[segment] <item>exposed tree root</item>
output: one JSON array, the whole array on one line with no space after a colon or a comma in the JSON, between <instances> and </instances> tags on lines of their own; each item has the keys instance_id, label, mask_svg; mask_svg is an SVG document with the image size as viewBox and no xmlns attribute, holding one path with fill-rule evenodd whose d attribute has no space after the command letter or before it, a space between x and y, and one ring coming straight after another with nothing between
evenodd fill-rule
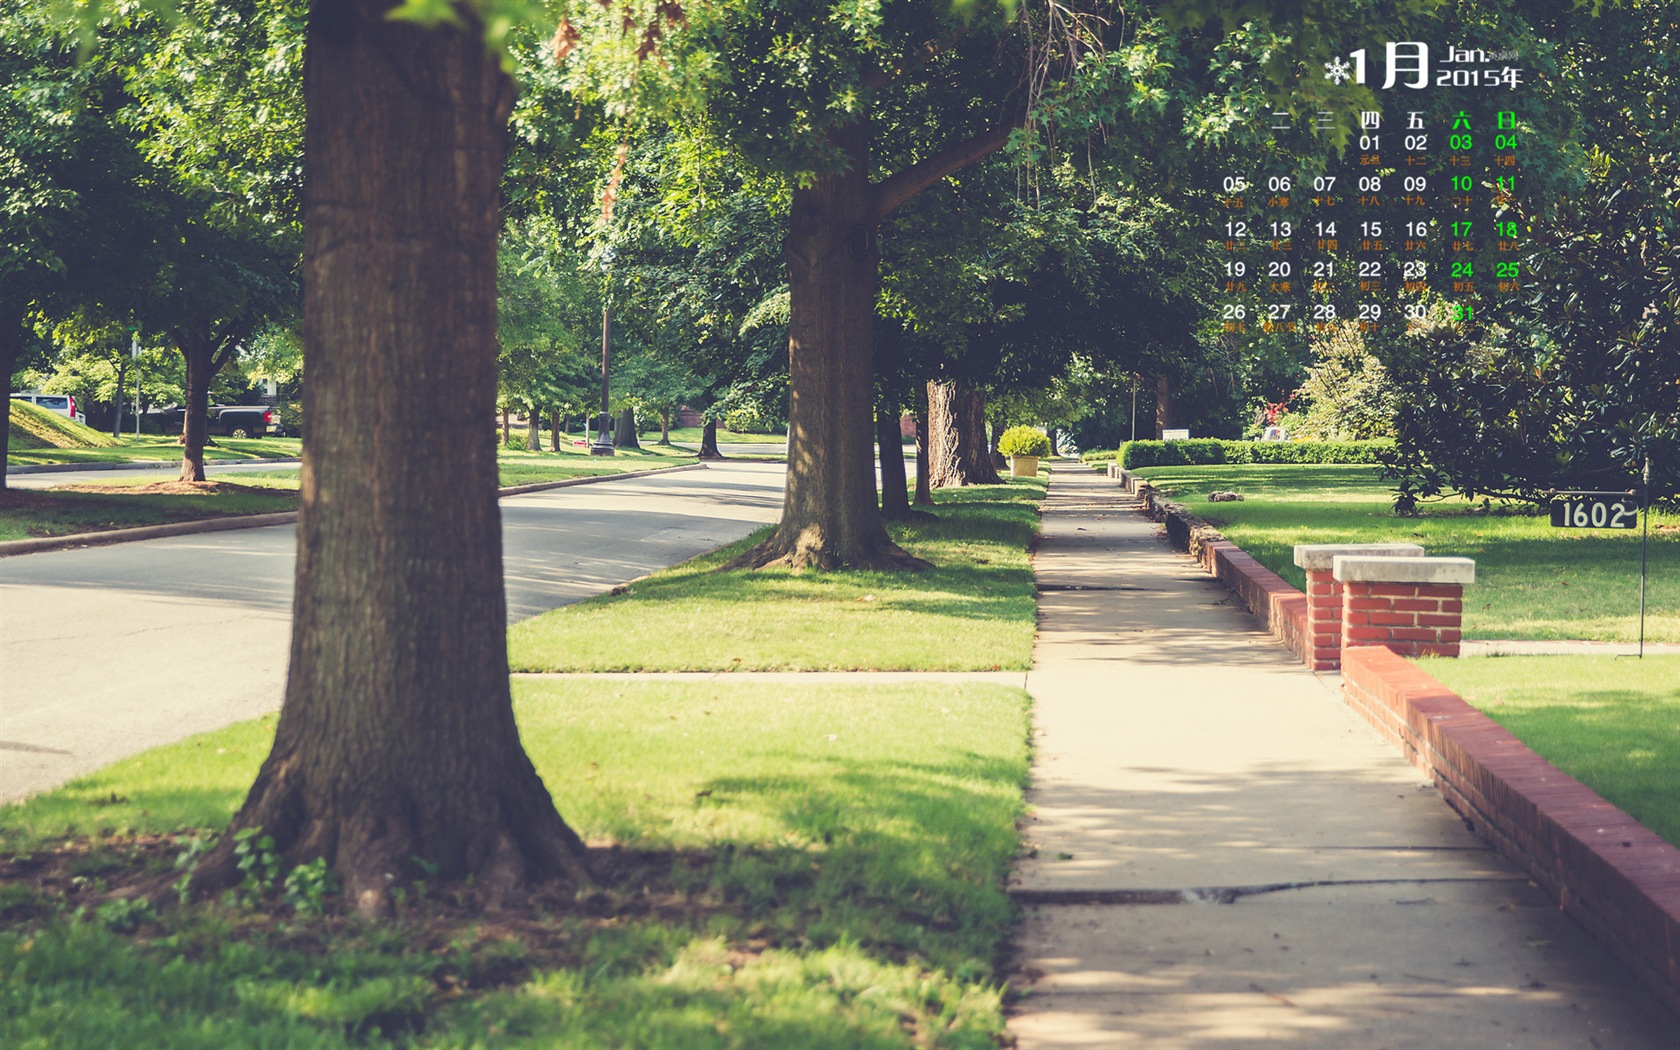
<instances>
[{"instance_id":1,"label":"exposed tree root","mask_svg":"<svg viewBox=\"0 0 1680 1050\"><path fill-rule=\"evenodd\" d=\"M931 568L932 564L909 553L884 537L864 550L842 551L833 544L822 542L820 529L806 529L789 538L784 533L791 530L778 529L770 538L725 565L723 569L786 567L798 571L808 568L815 568L827 571L843 569L892 572L914 572Z\"/></svg>"},{"instance_id":2,"label":"exposed tree root","mask_svg":"<svg viewBox=\"0 0 1680 1050\"><path fill-rule=\"evenodd\" d=\"M239 885L244 879L238 832L259 827L287 868L322 858L341 882L346 901L365 918L390 915L393 889L416 879L472 880L481 888L487 908L495 909L529 886L565 879L579 886L593 883L585 845L560 817L546 791L532 799L516 777L497 797L481 800L484 818L445 835L420 817L416 806L398 806L396 812L378 812L358 804L363 794L349 790L336 800L306 791L296 765L270 759L241 812L194 871L189 885L193 891L212 893Z\"/></svg>"}]
</instances>

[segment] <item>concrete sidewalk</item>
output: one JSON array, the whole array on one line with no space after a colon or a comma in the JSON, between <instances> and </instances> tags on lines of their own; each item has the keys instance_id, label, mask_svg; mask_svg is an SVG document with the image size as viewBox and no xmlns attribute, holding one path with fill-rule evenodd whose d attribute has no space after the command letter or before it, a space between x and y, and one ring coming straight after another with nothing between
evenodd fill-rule
<instances>
[{"instance_id":1,"label":"concrete sidewalk","mask_svg":"<svg viewBox=\"0 0 1680 1050\"><path fill-rule=\"evenodd\" d=\"M1040 590L1040 632L1028 686L1035 703L1035 754L1028 847L1011 886L1026 908L1016 959L1026 989L1009 1025L1022 1050L1052 1047L1524 1048L1680 1046L1680 1025L1518 873L1471 836L1420 775L1340 702L1337 679L1308 673L1189 559L1173 551L1113 483L1093 470L1057 465L1049 492L1035 569Z\"/></svg>"}]
</instances>

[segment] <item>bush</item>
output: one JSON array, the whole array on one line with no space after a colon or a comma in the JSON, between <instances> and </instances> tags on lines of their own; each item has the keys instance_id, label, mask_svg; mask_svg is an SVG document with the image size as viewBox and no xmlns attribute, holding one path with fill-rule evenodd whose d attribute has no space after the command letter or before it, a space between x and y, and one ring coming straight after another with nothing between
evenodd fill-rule
<instances>
[{"instance_id":1,"label":"bush","mask_svg":"<svg viewBox=\"0 0 1680 1050\"><path fill-rule=\"evenodd\" d=\"M1167 442L1154 440L1129 441L1122 445L1119 451L1121 467L1128 469L1167 465L1205 465L1225 462L1224 447L1226 443L1217 439L1193 439Z\"/></svg>"},{"instance_id":2,"label":"bush","mask_svg":"<svg viewBox=\"0 0 1680 1050\"><path fill-rule=\"evenodd\" d=\"M1081 460L1088 465L1113 461L1119 458L1119 450L1091 450L1081 454Z\"/></svg>"},{"instance_id":3,"label":"bush","mask_svg":"<svg viewBox=\"0 0 1680 1050\"><path fill-rule=\"evenodd\" d=\"M1375 464L1380 462L1380 453L1393 448L1393 441L1385 439L1349 442L1258 442L1197 439L1185 441L1164 442L1151 440L1126 442L1119 451L1121 466L1127 469L1172 465L1247 464L1289 463L1298 464Z\"/></svg>"},{"instance_id":4,"label":"bush","mask_svg":"<svg viewBox=\"0 0 1680 1050\"><path fill-rule=\"evenodd\" d=\"M728 410L723 416L721 422L724 429L739 434L752 434L769 433L772 429L772 423L757 406L743 406Z\"/></svg>"},{"instance_id":5,"label":"bush","mask_svg":"<svg viewBox=\"0 0 1680 1050\"><path fill-rule=\"evenodd\" d=\"M1048 457L1052 451L1049 439L1043 432L1029 426L1015 426L1005 431L998 440L998 452L1004 456Z\"/></svg>"},{"instance_id":6,"label":"bush","mask_svg":"<svg viewBox=\"0 0 1680 1050\"><path fill-rule=\"evenodd\" d=\"M1361 441L1225 442L1225 463L1377 464L1381 453L1394 447L1391 438Z\"/></svg>"}]
</instances>

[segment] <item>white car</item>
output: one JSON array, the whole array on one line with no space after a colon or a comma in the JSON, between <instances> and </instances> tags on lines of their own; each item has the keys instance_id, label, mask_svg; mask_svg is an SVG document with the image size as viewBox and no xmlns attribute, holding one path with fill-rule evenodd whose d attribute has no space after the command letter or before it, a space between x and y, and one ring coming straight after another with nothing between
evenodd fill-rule
<instances>
[{"instance_id":1,"label":"white car","mask_svg":"<svg viewBox=\"0 0 1680 1050\"><path fill-rule=\"evenodd\" d=\"M25 401L44 409L66 417L76 422L85 424L85 417L78 409L73 395L63 394L48 394L35 391L24 391L11 394L12 399Z\"/></svg>"}]
</instances>

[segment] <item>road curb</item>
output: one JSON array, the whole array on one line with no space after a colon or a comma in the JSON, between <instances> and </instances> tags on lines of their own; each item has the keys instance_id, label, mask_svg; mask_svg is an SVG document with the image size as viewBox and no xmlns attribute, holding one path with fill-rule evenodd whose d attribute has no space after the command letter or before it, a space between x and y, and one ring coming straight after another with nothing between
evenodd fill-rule
<instances>
[{"instance_id":1,"label":"road curb","mask_svg":"<svg viewBox=\"0 0 1680 1050\"><path fill-rule=\"evenodd\" d=\"M30 539L0 541L0 557L40 553L71 548L105 545L186 535L291 524L296 522L297 511L266 514L244 515ZM705 464L696 463L677 466L567 479L500 488L497 496L503 497L578 485L642 477L705 468Z\"/></svg>"},{"instance_id":2,"label":"road curb","mask_svg":"<svg viewBox=\"0 0 1680 1050\"><path fill-rule=\"evenodd\" d=\"M83 463L41 464L7 467L6 476L44 473L57 473L91 471L139 470L143 469L170 468L179 469L181 460L137 460L117 462L103 461ZM222 460L207 460L206 467L251 464L286 465L301 463L300 457L289 457Z\"/></svg>"}]
</instances>

